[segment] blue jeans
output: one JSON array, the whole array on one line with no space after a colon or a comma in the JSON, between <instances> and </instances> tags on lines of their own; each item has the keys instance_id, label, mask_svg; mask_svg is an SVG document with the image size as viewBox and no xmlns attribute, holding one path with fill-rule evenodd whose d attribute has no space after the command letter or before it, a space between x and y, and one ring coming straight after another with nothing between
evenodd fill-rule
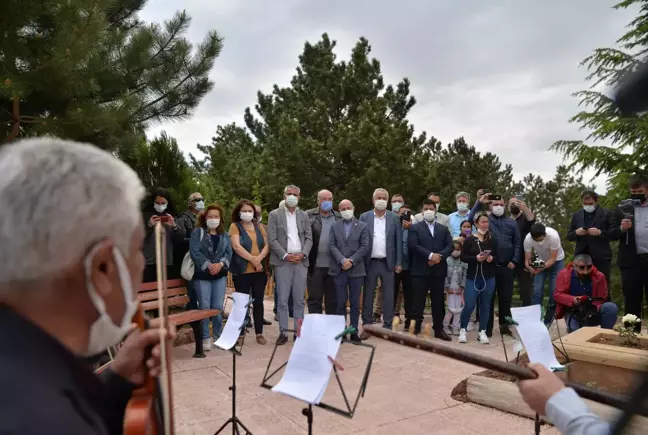
<instances>
[{"instance_id":1,"label":"blue jeans","mask_svg":"<svg viewBox=\"0 0 648 435\"><path fill-rule=\"evenodd\" d=\"M349 301L350 305L350 325L356 329L356 334L359 330L359 309L361 292L364 281L364 277L349 277L348 271L341 271L334 279L336 290L337 310L337 314L345 316L346 320L346 302Z\"/></svg>"},{"instance_id":2,"label":"blue jeans","mask_svg":"<svg viewBox=\"0 0 648 435\"><path fill-rule=\"evenodd\" d=\"M273 312L277 315L278 299L278 295L276 281L274 281L273 291L274 295L274 307ZM293 316L293 299L292 294L290 294L288 302L289 312L289 317L292 318Z\"/></svg>"},{"instance_id":3,"label":"blue jeans","mask_svg":"<svg viewBox=\"0 0 648 435\"><path fill-rule=\"evenodd\" d=\"M601 306L599 312L599 316L585 320L582 325L578 318L570 313L565 316L569 334L570 333L577 330L585 326L600 326L604 329L613 329L617 319L618 309L617 305L612 302L604 302Z\"/></svg>"},{"instance_id":4,"label":"blue jeans","mask_svg":"<svg viewBox=\"0 0 648 435\"><path fill-rule=\"evenodd\" d=\"M476 280L467 279L464 294L464 307L461 313L461 328L466 329L472 313L475 309L478 298L479 300L479 308L480 312L479 325L479 330L486 330L490 316L490 309L495 287L495 278L491 277L484 280L482 277L478 276Z\"/></svg>"},{"instance_id":5,"label":"blue jeans","mask_svg":"<svg viewBox=\"0 0 648 435\"><path fill-rule=\"evenodd\" d=\"M542 271L533 277L533 287L532 306L537 304L542 306L544 297L544 290L545 280L549 278L549 304L545 313L544 324L549 325L553 320L555 313L554 291L558 274L564 267L564 260L558 260L550 268L542 270Z\"/></svg>"},{"instance_id":6,"label":"blue jeans","mask_svg":"<svg viewBox=\"0 0 648 435\"><path fill-rule=\"evenodd\" d=\"M219 337L222 329L222 313L226 289L227 278L223 277L215 280L194 280L194 287L196 292L199 309L216 309L222 312L218 315L210 318L202 320L203 335L203 339L207 339L210 337L209 330L209 321L211 318L214 341Z\"/></svg>"}]
</instances>

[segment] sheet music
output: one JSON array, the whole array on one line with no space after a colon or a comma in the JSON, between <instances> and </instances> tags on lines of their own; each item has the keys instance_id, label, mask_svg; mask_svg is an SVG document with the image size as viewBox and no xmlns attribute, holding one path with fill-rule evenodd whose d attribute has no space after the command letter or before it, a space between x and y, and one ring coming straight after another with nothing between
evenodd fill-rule
<instances>
[{"instance_id":1,"label":"sheet music","mask_svg":"<svg viewBox=\"0 0 648 435\"><path fill-rule=\"evenodd\" d=\"M550 370L561 370L565 368L557 361L554 350L548 330L542 320L541 305L526 306L528 307L511 308L512 319L519 324L516 326L517 332L528 355L530 362L541 364Z\"/></svg>"},{"instance_id":2,"label":"sheet music","mask_svg":"<svg viewBox=\"0 0 648 435\"><path fill-rule=\"evenodd\" d=\"M233 292L231 296L233 299L233 305L227 321L218 339L214 344L218 347L225 350L230 350L236 343L238 339L248 311L248 305L250 298L248 294Z\"/></svg>"},{"instance_id":3,"label":"sheet music","mask_svg":"<svg viewBox=\"0 0 648 435\"><path fill-rule=\"evenodd\" d=\"M304 318L300 335L296 341L289 357L286 368L281 380L273 387L272 391L282 393L311 404L319 404L328 386L332 368L332 364L328 357L336 358L342 340L334 338L346 328L345 318L341 315L307 314Z\"/></svg>"}]
</instances>

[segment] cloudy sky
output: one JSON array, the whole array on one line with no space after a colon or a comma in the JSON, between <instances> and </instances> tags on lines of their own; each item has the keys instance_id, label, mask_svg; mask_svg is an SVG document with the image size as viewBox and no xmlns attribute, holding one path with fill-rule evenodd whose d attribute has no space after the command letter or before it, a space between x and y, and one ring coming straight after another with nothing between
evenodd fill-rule
<instances>
[{"instance_id":1,"label":"cloudy sky","mask_svg":"<svg viewBox=\"0 0 648 435\"><path fill-rule=\"evenodd\" d=\"M197 154L196 144L208 144L218 125L242 121L244 107L255 104L257 90L269 91L274 83L286 86L293 74L305 41L317 41L324 31L338 43L338 56L345 60L358 38L364 36L371 42L373 55L381 61L386 82L395 84L404 77L409 77L418 102L408 117L418 130L424 130L446 143L461 135L479 150L495 152L502 161L513 165L516 178L531 172L547 177L552 175L562 157L547 150L558 139L584 139L586 134L567 121L578 109L577 100L569 95L587 86L584 79L586 72L578 63L596 48L614 44L635 11L613 11L614 0L411 0L400 2L385 0L185 0L182 4L193 19L188 36L192 41L200 41L209 29L216 29L224 38L224 48L211 74L216 87L203 101L193 118L185 122L158 126L149 130L152 135L164 130L176 138L184 152ZM142 20L159 22L171 17L180 6L173 0L150 0L141 15Z\"/></svg>"}]
</instances>

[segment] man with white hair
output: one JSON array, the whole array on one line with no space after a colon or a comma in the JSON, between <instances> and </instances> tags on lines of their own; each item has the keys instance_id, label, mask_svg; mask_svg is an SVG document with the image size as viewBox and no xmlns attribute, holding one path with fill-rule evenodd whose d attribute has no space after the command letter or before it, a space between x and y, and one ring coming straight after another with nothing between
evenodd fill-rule
<instances>
[{"instance_id":1,"label":"man with white hair","mask_svg":"<svg viewBox=\"0 0 648 435\"><path fill-rule=\"evenodd\" d=\"M269 214L267 230L271 253L270 258L270 263L274 268L274 273L278 294L278 307L280 334L277 340L277 345L282 345L288 342L287 334L289 313L288 302L291 294L293 298L294 330L297 330L297 325L304 315L304 300L307 282L307 272L309 264L309 254L313 244L311 227L307 213L297 208L301 190L295 185L287 185L284 190L285 205L273 211Z\"/></svg>"},{"instance_id":2,"label":"man with white hair","mask_svg":"<svg viewBox=\"0 0 648 435\"><path fill-rule=\"evenodd\" d=\"M374 209L362 214L359 220L367 225L369 236L369 249L365 259L366 278L364 287L362 316L363 324L373 324L372 313L374 295L378 278L384 290L382 294L383 300L383 327L391 328L394 309L394 273L402 273L402 234L399 216L392 211L386 210L389 197L388 191L383 188L377 188L373 194ZM369 338L368 334L364 332L359 337L363 340Z\"/></svg>"},{"instance_id":3,"label":"man with white hair","mask_svg":"<svg viewBox=\"0 0 648 435\"><path fill-rule=\"evenodd\" d=\"M56 433L69 435L121 433L125 407L134 388L143 383L148 375L159 375L160 330L132 331L131 323L137 308L136 290L141 283L144 264L142 249L144 230L139 206L145 190L134 171L110 154L90 145L48 138L34 138L3 146L0 150L0 263L0 389L6 398L0 408L1 432L8 434ZM122 340L128 336L112 365L98 377L79 358L96 356Z\"/></svg>"}]
</instances>

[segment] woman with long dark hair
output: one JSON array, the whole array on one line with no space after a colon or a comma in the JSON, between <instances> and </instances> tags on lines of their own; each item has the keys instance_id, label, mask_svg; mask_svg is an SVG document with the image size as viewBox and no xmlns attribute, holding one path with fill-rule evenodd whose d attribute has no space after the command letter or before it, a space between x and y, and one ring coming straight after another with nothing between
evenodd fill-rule
<instances>
[{"instance_id":1,"label":"woman with long dark hair","mask_svg":"<svg viewBox=\"0 0 648 435\"><path fill-rule=\"evenodd\" d=\"M489 340L486 333L486 326L489 320L491 301L494 293L496 268L495 255L497 251L497 245L490 232L488 215L484 212L477 212L474 217L474 224L477 229L475 233L467 238L463 245L461 255L461 261L468 264L464 294L464 308L462 312L458 342L467 343L466 330L472 313L479 299L480 311L478 341L483 344L488 344Z\"/></svg>"},{"instance_id":2,"label":"woman with long dark hair","mask_svg":"<svg viewBox=\"0 0 648 435\"><path fill-rule=\"evenodd\" d=\"M174 278L173 257L173 247L174 243L182 243L185 237L185 233L184 229L176 225L174 216L177 215L170 195L166 189L156 188L149 193L143 202L142 212L144 220L145 230L145 236L143 246L143 252L145 259L145 267L143 277L143 282L152 282L157 280L156 260L155 249L155 233L154 228L159 221L165 226L167 240L167 275L170 279Z\"/></svg>"}]
</instances>

